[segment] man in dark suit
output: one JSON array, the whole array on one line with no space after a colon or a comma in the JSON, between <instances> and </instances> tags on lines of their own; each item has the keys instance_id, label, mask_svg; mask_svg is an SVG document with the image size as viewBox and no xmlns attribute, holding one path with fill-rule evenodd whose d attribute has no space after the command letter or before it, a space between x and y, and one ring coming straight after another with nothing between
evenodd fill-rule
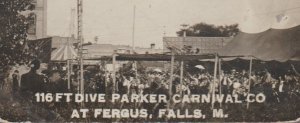
<instances>
[{"instance_id":1,"label":"man in dark suit","mask_svg":"<svg viewBox=\"0 0 300 123\"><path fill-rule=\"evenodd\" d=\"M40 61L38 60L33 60L30 65L31 69L28 73L23 74L21 77L21 93L24 97L28 98L27 97L31 98L34 94L38 92L42 92L44 91L44 87L43 87L45 83L44 84L44 79L42 75L37 74L37 70L40 68Z\"/></svg>"},{"instance_id":2,"label":"man in dark suit","mask_svg":"<svg viewBox=\"0 0 300 123\"><path fill-rule=\"evenodd\" d=\"M55 103L37 103L33 101L34 95L35 93L42 92L47 92L51 86L50 87L48 82L48 85L45 80L45 76L43 75L37 74L37 71L40 67L40 61L38 60L33 60L30 65L31 69L28 73L23 74L21 77L21 93L20 93L25 99L26 100L22 100L23 104L21 104L25 106L25 112L34 116L36 121L41 121L46 122L44 121L53 122L63 122L64 120L61 116L54 112L53 109L54 109L56 105L52 105ZM47 90L45 85L45 84L47 84Z\"/></svg>"},{"instance_id":3,"label":"man in dark suit","mask_svg":"<svg viewBox=\"0 0 300 123\"><path fill-rule=\"evenodd\" d=\"M19 88L19 79L20 81L19 71L17 70L15 70L12 76L12 82L13 80L12 88L12 92L14 97L18 94Z\"/></svg>"}]
</instances>

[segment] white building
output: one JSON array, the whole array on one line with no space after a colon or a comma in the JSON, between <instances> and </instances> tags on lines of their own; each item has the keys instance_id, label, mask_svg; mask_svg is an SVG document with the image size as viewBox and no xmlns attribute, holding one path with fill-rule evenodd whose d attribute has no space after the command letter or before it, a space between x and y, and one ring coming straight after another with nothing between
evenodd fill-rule
<instances>
[{"instance_id":1,"label":"white building","mask_svg":"<svg viewBox=\"0 0 300 123\"><path fill-rule=\"evenodd\" d=\"M33 0L34 8L34 9L30 15L29 16L31 20L30 19L30 24L29 28L27 32L28 36L27 37L28 40L34 40L44 38L48 37L47 36L47 0Z\"/></svg>"},{"instance_id":2,"label":"white building","mask_svg":"<svg viewBox=\"0 0 300 123\"><path fill-rule=\"evenodd\" d=\"M187 54L206 54L215 53L233 39L232 37L164 37L163 40L163 46L164 52L170 52L170 47L183 51L184 50L189 50Z\"/></svg>"}]
</instances>

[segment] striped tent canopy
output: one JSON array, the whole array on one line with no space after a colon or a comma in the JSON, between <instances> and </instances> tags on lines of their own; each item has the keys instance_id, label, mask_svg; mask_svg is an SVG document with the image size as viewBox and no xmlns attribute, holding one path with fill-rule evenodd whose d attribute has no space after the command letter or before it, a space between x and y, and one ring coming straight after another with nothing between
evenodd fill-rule
<instances>
[{"instance_id":1,"label":"striped tent canopy","mask_svg":"<svg viewBox=\"0 0 300 123\"><path fill-rule=\"evenodd\" d=\"M67 45L62 45L60 48L56 49L53 51L52 52L51 57L51 61L65 61L69 59L75 59L77 57L77 53L74 48L73 46Z\"/></svg>"}]
</instances>

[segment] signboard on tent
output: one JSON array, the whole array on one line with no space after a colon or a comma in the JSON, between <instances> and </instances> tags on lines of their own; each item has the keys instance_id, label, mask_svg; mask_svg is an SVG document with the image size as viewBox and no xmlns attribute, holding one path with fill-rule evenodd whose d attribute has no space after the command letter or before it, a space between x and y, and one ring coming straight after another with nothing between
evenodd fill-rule
<instances>
[{"instance_id":1,"label":"signboard on tent","mask_svg":"<svg viewBox=\"0 0 300 123\"><path fill-rule=\"evenodd\" d=\"M105 67L108 72L113 72L113 64L106 64L106 66ZM120 65L118 64L115 65L116 70L118 70L120 67Z\"/></svg>"},{"instance_id":2,"label":"signboard on tent","mask_svg":"<svg viewBox=\"0 0 300 123\"><path fill-rule=\"evenodd\" d=\"M169 47L171 47L175 49L180 50L180 52L184 52L186 54L192 55L199 54L210 53L214 53L218 50L225 46L226 44L232 40L232 37L165 37L164 36L163 41L164 52L170 52Z\"/></svg>"}]
</instances>

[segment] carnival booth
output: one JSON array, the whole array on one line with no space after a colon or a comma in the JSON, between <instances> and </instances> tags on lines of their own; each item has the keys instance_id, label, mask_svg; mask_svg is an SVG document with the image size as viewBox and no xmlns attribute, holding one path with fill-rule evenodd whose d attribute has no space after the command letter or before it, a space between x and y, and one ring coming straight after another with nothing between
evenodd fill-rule
<instances>
[{"instance_id":1,"label":"carnival booth","mask_svg":"<svg viewBox=\"0 0 300 123\"><path fill-rule=\"evenodd\" d=\"M56 48L53 52L52 50L51 59L52 63L63 64L63 66L67 65L65 66L67 67L62 67L62 69L67 71L68 83L68 89L70 89L71 83L70 85L71 81L70 83L70 77L72 72L72 68L71 66L72 62L76 60L77 54L77 53L73 46L69 45L64 45L60 46L57 50Z\"/></svg>"}]
</instances>

